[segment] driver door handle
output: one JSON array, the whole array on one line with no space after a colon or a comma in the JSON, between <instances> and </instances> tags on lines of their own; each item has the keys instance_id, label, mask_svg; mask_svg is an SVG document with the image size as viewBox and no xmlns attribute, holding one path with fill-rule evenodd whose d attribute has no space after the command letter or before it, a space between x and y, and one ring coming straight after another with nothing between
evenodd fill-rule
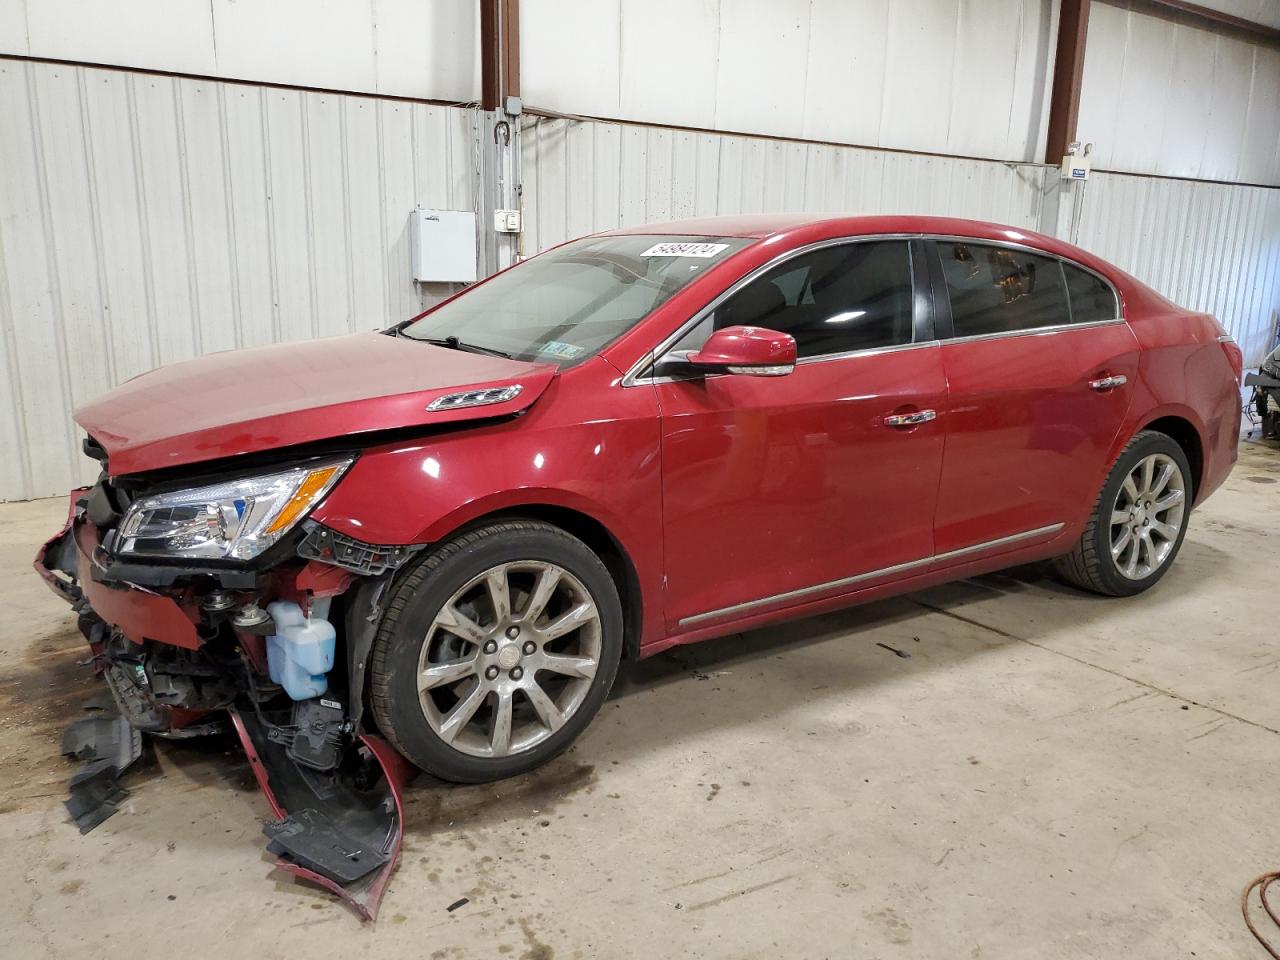
<instances>
[{"instance_id":1,"label":"driver door handle","mask_svg":"<svg viewBox=\"0 0 1280 960\"><path fill-rule=\"evenodd\" d=\"M1090 380L1089 385L1091 389L1101 392L1125 385L1127 382L1127 376L1123 375L1110 375L1101 378Z\"/></svg>"},{"instance_id":2,"label":"driver door handle","mask_svg":"<svg viewBox=\"0 0 1280 960\"><path fill-rule=\"evenodd\" d=\"M917 412L902 414L895 414L884 417L884 424L888 426L899 427L915 426L936 419L936 411L932 409L926 409Z\"/></svg>"}]
</instances>

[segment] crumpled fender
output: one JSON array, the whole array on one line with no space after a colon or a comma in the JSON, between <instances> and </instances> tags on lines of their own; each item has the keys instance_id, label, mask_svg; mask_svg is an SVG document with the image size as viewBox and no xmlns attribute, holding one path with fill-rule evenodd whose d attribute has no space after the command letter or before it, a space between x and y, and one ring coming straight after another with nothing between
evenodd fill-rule
<instances>
[{"instance_id":1,"label":"crumpled fender","mask_svg":"<svg viewBox=\"0 0 1280 960\"><path fill-rule=\"evenodd\" d=\"M60 531L41 546L33 561L33 567L54 593L73 605L82 598L74 579L76 571L74 550L68 539L80 502L89 493L90 487L79 487L69 493L68 511L66 521ZM55 571L63 573L65 577L59 577Z\"/></svg>"}]
</instances>

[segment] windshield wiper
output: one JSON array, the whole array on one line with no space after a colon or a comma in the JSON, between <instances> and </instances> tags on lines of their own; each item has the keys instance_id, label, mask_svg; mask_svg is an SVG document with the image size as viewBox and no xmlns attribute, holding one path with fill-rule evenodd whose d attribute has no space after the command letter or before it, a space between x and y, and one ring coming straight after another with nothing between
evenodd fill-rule
<instances>
[{"instance_id":1,"label":"windshield wiper","mask_svg":"<svg viewBox=\"0 0 1280 960\"><path fill-rule=\"evenodd\" d=\"M422 337L415 337L405 334L407 338L455 350L500 357L513 360L513 354L493 348L462 341L456 336L451 335L442 338Z\"/></svg>"}]
</instances>

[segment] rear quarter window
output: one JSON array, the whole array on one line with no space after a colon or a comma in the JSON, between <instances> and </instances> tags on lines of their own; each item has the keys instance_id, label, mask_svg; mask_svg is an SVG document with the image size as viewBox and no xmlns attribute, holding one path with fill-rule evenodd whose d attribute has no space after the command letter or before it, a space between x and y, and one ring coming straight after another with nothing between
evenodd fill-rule
<instances>
[{"instance_id":1,"label":"rear quarter window","mask_svg":"<svg viewBox=\"0 0 1280 960\"><path fill-rule=\"evenodd\" d=\"M1120 315L1116 296L1109 284L1100 277L1090 272L1066 263L1062 263L1071 305L1073 323L1085 323L1107 321L1117 319Z\"/></svg>"}]
</instances>

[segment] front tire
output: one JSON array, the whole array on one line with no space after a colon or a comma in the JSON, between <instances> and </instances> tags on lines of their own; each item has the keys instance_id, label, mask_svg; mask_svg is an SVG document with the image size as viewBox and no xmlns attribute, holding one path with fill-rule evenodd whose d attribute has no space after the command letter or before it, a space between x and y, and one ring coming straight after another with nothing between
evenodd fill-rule
<instances>
[{"instance_id":1,"label":"front tire","mask_svg":"<svg viewBox=\"0 0 1280 960\"><path fill-rule=\"evenodd\" d=\"M424 770L444 780L472 783L491 781L525 773L558 755L583 731L606 698L621 660L623 619L617 590L604 564L585 544L561 529L538 521L510 520L468 531L435 549L396 586L374 641L370 665L371 707L380 729L404 756Z\"/></svg>"},{"instance_id":2,"label":"front tire","mask_svg":"<svg viewBox=\"0 0 1280 960\"><path fill-rule=\"evenodd\" d=\"M1057 562L1058 571L1069 583L1106 596L1132 596L1149 589L1167 573L1182 545L1191 512L1192 484L1189 464L1183 449L1169 436L1152 430L1138 433L1121 453L1103 486L1084 531L1072 552Z\"/></svg>"}]
</instances>

